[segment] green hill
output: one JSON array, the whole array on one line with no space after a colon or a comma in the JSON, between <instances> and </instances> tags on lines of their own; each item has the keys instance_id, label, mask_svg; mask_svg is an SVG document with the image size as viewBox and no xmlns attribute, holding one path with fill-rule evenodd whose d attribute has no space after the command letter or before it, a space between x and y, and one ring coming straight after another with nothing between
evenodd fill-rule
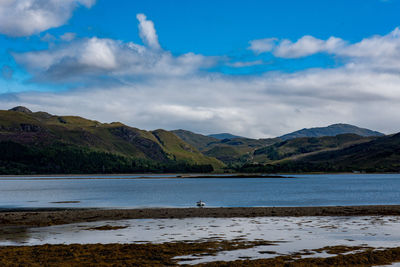
<instances>
[{"instance_id":1,"label":"green hill","mask_svg":"<svg viewBox=\"0 0 400 267\"><path fill-rule=\"evenodd\" d=\"M306 172L351 172L355 171L360 172L400 172L400 133L397 134L379 137L372 137L361 139L352 144L350 143L336 149L326 150L320 150L310 153L303 154L297 157L290 157L280 160L272 161L266 164L258 163L248 163L236 169L236 171L245 172L295 172L299 173Z\"/></svg>"},{"instance_id":2,"label":"green hill","mask_svg":"<svg viewBox=\"0 0 400 267\"><path fill-rule=\"evenodd\" d=\"M25 156L39 156L43 158L43 154L49 153L62 152L66 155L80 155L83 162L95 157L102 158L104 163L111 164L109 161L116 158L125 164L124 171L136 171L138 164L143 166L144 171L147 164L149 170L158 171L163 171L172 166L177 167L181 163L182 171L189 170L189 166L193 165L192 171L196 169L201 170L198 166L209 166L202 169L219 169L223 167L223 163L214 158L210 158L202 154L194 147L182 141L171 132L160 130L150 132L127 126L121 123L103 123L75 116L57 116L42 112L32 112L28 109L23 107L17 107L8 111L0 111L0 142L4 153L15 154L11 149L15 149ZM3 155L0 159L3 173L7 172L3 166L19 164ZM32 166L27 168L28 160L21 167L27 173ZM96 167L102 170L109 168L103 164ZM47 158L54 166L62 164ZM80 170L75 168L73 172L87 172L84 170ZM121 172L117 167L111 171ZM54 167L48 167L53 171L58 168ZM42 173L47 168L42 167Z\"/></svg>"},{"instance_id":3,"label":"green hill","mask_svg":"<svg viewBox=\"0 0 400 267\"><path fill-rule=\"evenodd\" d=\"M331 136L335 136L341 134L355 134L361 136L382 136L385 135L379 132L347 124L335 124L325 127L319 127L300 130L278 137L283 140L286 140L303 137L314 137Z\"/></svg>"},{"instance_id":4,"label":"green hill","mask_svg":"<svg viewBox=\"0 0 400 267\"><path fill-rule=\"evenodd\" d=\"M379 172L400 172L400 133L393 135L380 137L369 142L358 144L338 150L323 152L305 157L292 163L299 165L310 166L316 170L331 171L356 171Z\"/></svg>"},{"instance_id":5,"label":"green hill","mask_svg":"<svg viewBox=\"0 0 400 267\"><path fill-rule=\"evenodd\" d=\"M364 137L353 134L342 134L337 136L313 137L307 137L291 139L273 144L269 146L255 150L253 154L253 162L262 163L269 163L286 159L291 158L291 159L303 157L303 156L329 150L335 150L356 144L371 141L374 137Z\"/></svg>"},{"instance_id":6,"label":"green hill","mask_svg":"<svg viewBox=\"0 0 400 267\"><path fill-rule=\"evenodd\" d=\"M271 139L254 139L239 137L241 138L223 139L219 139L212 137L199 134L184 130L174 130L173 133L186 142L194 146L205 155L210 157L214 157L223 162L227 164L242 164L246 161L251 160L251 156L254 150L270 145L276 142L281 140L275 138Z\"/></svg>"}]
</instances>

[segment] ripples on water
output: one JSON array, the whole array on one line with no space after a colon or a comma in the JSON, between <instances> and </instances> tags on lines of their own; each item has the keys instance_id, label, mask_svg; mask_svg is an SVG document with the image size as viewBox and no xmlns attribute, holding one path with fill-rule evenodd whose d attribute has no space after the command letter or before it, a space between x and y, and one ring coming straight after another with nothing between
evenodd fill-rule
<instances>
[{"instance_id":1,"label":"ripples on water","mask_svg":"<svg viewBox=\"0 0 400 267\"><path fill-rule=\"evenodd\" d=\"M0 177L0 208L31 207L118 207L122 208L137 207L191 207L200 199L206 202L207 206L213 207L286 206L358 205L375 204L400 204L400 174L362 174L358 175L342 174L340 175L295 175L295 179L279 178L246 178L240 179L230 178L184 179L180 178L158 179L164 175L154 176L144 179L137 179L138 176L104 176L64 177L44 177L47 179L27 177Z\"/></svg>"}]
</instances>

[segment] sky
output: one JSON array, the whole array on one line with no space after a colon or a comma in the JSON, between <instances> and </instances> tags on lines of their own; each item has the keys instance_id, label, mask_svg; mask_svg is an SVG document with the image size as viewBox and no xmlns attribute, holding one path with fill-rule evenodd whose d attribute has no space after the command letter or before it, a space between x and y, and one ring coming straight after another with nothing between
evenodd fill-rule
<instances>
[{"instance_id":1,"label":"sky","mask_svg":"<svg viewBox=\"0 0 400 267\"><path fill-rule=\"evenodd\" d=\"M255 138L275 137L298 129L325 126L336 123L348 123L390 134L400 131L400 6L400 0L306 0L302 1L290 0L271 1L259 0L148 0L144 1L102 0L0 0L0 109L8 109L22 104L33 111L44 111L59 115L76 115L103 122L119 121L134 127L150 130L161 128L169 130L184 129L204 134L225 132Z\"/></svg>"}]
</instances>

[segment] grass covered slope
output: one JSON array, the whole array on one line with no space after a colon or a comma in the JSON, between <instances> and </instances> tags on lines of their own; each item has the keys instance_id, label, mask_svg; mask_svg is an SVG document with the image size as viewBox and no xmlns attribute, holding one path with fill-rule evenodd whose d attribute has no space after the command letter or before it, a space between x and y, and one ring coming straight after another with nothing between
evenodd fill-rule
<instances>
[{"instance_id":1,"label":"grass covered slope","mask_svg":"<svg viewBox=\"0 0 400 267\"><path fill-rule=\"evenodd\" d=\"M236 168L236 171L243 172L293 172L297 173L306 172L350 172L354 171L377 172L400 172L400 133L392 135L372 138L366 141L365 139L360 142L337 149L317 151L314 153L304 154L299 157L294 157L272 162L265 164L257 163L247 163L240 167Z\"/></svg>"},{"instance_id":2,"label":"grass covered slope","mask_svg":"<svg viewBox=\"0 0 400 267\"><path fill-rule=\"evenodd\" d=\"M340 150L324 152L318 154L305 157L296 162L298 165L311 165L315 168L325 169L329 171L343 171L362 170L370 172L400 172L400 133L392 135L381 137L371 141L351 146Z\"/></svg>"},{"instance_id":3,"label":"grass covered slope","mask_svg":"<svg viewBox=\"0 0 400 267\"><path fill-rule=\"evenodd\" d=\"M282 142L278 142L272 145L254 151L254 162L264 163L268 163L290 158L294 159L318 152L341 149L348 146L373 140L375 137L364 137L353 134L343 134L335 136L328 136L316 138L317 137L307 137L291 139Z\"/></svg>"},{"instance_id":4,"label":"grass covered slope","mask_svg":"<svg viewBox=\"0 0 400 267\"><path fill-rule=\"evenodd\" d=\"M155 170L162 171L169 168L166 167L181 165L184 172L191 165L200 165L209 166L205 168L199 168L199 170L222 168L223 164L218 160L204 156L193 147L179 139L172 133L165 131L158 131L150 132L127 126L121 123L103 123L75 116L57 116L42 112L33 112L23 107L18 107L8 111L0 111L0 140L4 154L14 154L13 149L17 151L25 158L39 157L52 164L46 165L49 170L60 170L56 173L62 173L66 169L59 166L68 161L71 166L75 166L72 159L73 155L85 162L96 162L95 158L102 158L102 164L99 163L95 166L88 167L88 164L74 167L68 171L87 173L89 169L95 171L104 170L119 172L134 171L138 169L144 170L147 164L150 172ZM11 165L13 170L18 169L18 158L8 158L2 156L3 173L7 171L3 167ZM60 158L58 162L46 157L45 154L60 153L66 155L69 160ZM28 160L20 166L26 172L34 167ZM44 162L35 162L43 167L43 168L34 168L33 172L45 172ZM120 170L110 162L114 160L120 163Z\"/></svg>"},{"instance_id":5,"label":"grass covered slope","mask_svg":"<svg viewBox=\"0 0 400 267\"><path fill-rule=\"evenodd\" d=\"M281 140L276 138L259 139L243 138L244 137L227 139L219 139L209 136L198 134L184 130L174 130L173 133L186 142L192 145L205 155L211 157L213 157L227 164L241 164L251 159L251 156L254 150L270 145Z\"/></svg>"},{"instance_id":6,"label":"grass covered slope","mask_svg":"<svg viewBox=\"0 0 400 267\"><path fill-rule=\"evenodd\" d=\"M174 134L165 130L159 129L151 132L157 139L171 159L180 161L184 161L195 164L211 164L214 168L219 169L225 165L222 162L214 158L205 156L194 147L185 142Z\"/></svg>"}]
</instances>

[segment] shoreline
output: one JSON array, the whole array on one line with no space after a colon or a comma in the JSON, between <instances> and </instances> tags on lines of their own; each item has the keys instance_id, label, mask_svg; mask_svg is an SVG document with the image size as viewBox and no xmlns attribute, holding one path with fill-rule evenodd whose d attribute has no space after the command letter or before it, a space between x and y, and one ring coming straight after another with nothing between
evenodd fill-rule
<instances>
[{"instance_id":1,"label":"shoreline","mask_svg":"<svg viewBox=\"0 0 400 267\"><path fill-rule=\"evenodd\" d=\"M123 179L125 177L136 176L128 179L145 179L152 178L150 179L178 178L202 178L206 177L221 178L230 178L234 177L241 178L250 178L248 177L260 178L264 177L267 178L271 177L278 178L293 178L286 176L295 175L365 175L388 174L400 174L400 172L376 172L364 173L342 172L304 172L300 173L125 173L114 173L106 174L102 173L88 174L32 174L0 175L0 179L5 178L40 178L65 177L70 178L79 177L95 179L113 179L112 177L116 177L114 179L118 179L119 175ZM98 177L90 178L94 176Z\"/></svg>"},{"instance_id":2,"label":"shoreline","mask_svg":"<svg viewBox=\"0 0 400 267\"><path fill-rule=\"evenodd\" d=\"M174 175L170 174L166 175L153 175L143 176L144 174L139 175L67 175L63 176L63 175L54 176L50 175L46 176L45 175L31 176L0 176L0 181L13 180L129 180L152 179L210 179L208 178L217 179L224 179L229 178L236 179L259 178L271 179L276 178L295 178L295 177L279 175L255 174L234 174L236 175L228 174L202 175L193 174L189 175L180 175L178 174Z\"/></svg>"},{"instance_id":3,"label":"shoreline","mask_svg":"<svg viewBox=\"0 0 400 267\"><path fill-rule=\"evenodd\" d=\"M85 222L89 222L109 220L142 219L177 219L203 217L218 218L249 217L285 217L318 216L400 216L400 205L370 205L366 206L332 206L310 207L240 207L218 208L158 208L114 209L88 208L40 208L34 209L30 208L8 209L6 208L0 209L0 226L8 225L41 226L45 226Z\"/></svg>"}]
</instances>

